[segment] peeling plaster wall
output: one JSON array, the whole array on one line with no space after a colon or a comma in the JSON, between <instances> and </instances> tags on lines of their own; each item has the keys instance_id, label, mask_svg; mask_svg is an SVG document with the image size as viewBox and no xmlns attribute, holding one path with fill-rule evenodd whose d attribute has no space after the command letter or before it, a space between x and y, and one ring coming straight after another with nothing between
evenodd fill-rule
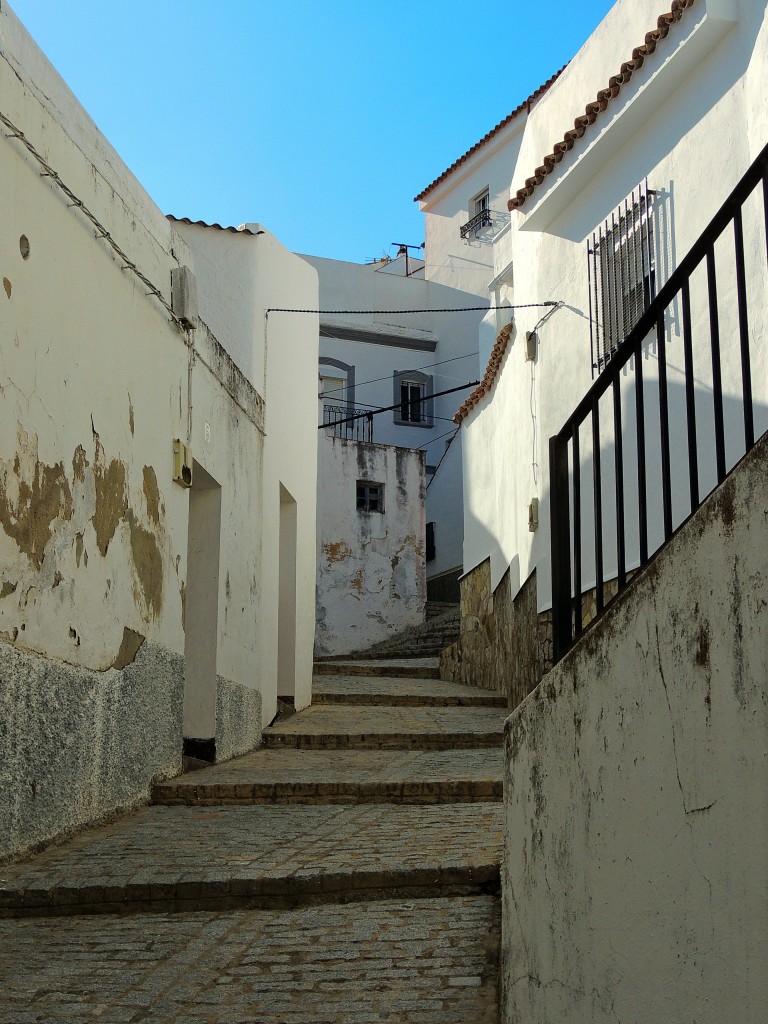
<instances>
[{"instance_id":1,"label":"peeling plaster wall","mask_svg":"<svg viewBox=\"0 0 768 1024\"><path fill-rule=\"evenodd\" d=\"M49 757L53 748L88 750L94 710L106 715L114 698L114 747L126 761L129 795L117 783L119 768L111 772L112 789L98 776L51 776L49 802L61 804L61 815L43 815L38 828L31 796L22 780L13 842L19 847L44 841L147 793L151 776L180 768L181 738L176 691L159 681L154 702L133 685L115 689L113 669L129 671L146 645L184 663L189 492L173 482L173 438L189 443L194 458L222 488L217 666L222 752L232 753L259 742L265 681L262 598L265 587L263 565L266 361L263 310L269 304L257 259L245 259L243 278L256 293L245 329L242 308L227 323L222 303L210 305L213 320L245 369L259 368L251 380L204 322L185 334L83 215L6 128L0 136L0 171L5 201L0 237L0 300L0 647L36 655L27 674L31 693L47 686L48 716L31 716L28 731L13 725L30 757ZM171 270L181 264L198 273L193 252L134 179L5 4L0 9L0 107L167 301L171 301ZM138 723L144 718L149 737L162 722L176 729L174 757L145 758L142 777ZM303 453L315 444L316 336L311 323L299 333L315 341L308 360L308 422L295 441ZM312 495L306 605L314 602L314 455L307 485ZM19 693L12 674L1 674L0 701L14 705ZM315 305L317 293L296 288L301 305ZM0 765L7 762L8 731L1 734ZM259 240L222 233L241 247ZM311 628L305 660L311 665Z\"/></svg>"},{"instance_id":2,"label":"peeling plaster wall","mask_svg":"<svg viewBox=\"0 0 768 1024\"><path fill-rule=\"evenodd\" d=\"M764 1017L768 998L768 807L765 798L768 787L768 438L764 437L723 485L565 659L549 673L507 722L505 793L506 838L503 868L503 1020L546 1024L612 1024L616 1021L695 1021L699 1024L749 1024Z\"/></svg>"},{"instance_id":3,"label":"peeling plaster wall","mask_svg":"<svg viewBox=\"0 0 768 1024\"><path fill-rule=\"evenodd\" d=\"M317 655L345 654L362 649L423 621L426 596L424 490L424 455L421 451L338 439L321 432L318 475ZM356 487L358 479L384 485L384 513L363 512L356 509Z\"/></svg>"}]
</instances>

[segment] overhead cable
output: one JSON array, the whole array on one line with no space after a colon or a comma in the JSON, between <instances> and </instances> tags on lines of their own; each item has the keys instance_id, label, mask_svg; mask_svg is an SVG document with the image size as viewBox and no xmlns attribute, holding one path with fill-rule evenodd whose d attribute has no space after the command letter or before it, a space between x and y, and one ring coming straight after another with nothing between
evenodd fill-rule
<instances>
[{"instance_id":1,"label":"overhead cable","mask_svg":"<svg viewBox=\"0 0 768 1024\"><path fill-rule=\"evenodd\" d=\"M409 315L419 313L454 313L472 311L509 310L527 308L557 306L557 302L553 300L543 302L507 305L488 305L471 307L403 309L395 310L328 310L270 307L265 310L265 317L274 312L281 312L326 315Z\"/></svg>"}]
</instances>

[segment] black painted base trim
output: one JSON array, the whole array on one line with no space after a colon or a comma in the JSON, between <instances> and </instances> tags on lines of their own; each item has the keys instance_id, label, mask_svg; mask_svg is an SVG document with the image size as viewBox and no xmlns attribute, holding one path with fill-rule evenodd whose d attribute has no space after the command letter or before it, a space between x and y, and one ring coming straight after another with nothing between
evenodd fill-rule
<instances>
[{"instance_id":1,"label":"black painted base trim","mask_svg":"<svg viewBox=\"0 0 768 1024\"><path fill-rule=\"evenodd\" d=\"M189 737L183 737L183 755L212 764L216 763L216 744L215 737L205 739Z\"/></svg>"}]
</instances>

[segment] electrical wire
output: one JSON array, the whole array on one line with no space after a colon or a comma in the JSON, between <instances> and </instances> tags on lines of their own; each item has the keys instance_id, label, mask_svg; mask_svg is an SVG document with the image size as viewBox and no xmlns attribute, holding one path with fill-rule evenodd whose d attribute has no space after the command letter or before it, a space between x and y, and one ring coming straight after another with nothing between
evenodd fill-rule
<instances>
[{"instance_id":1,"label":"electrical wire","mask_svg":"<svg viewBox=\"0 0 768 1024\"><path fill-rule=\"evenodd\" d=\"M354 405L349 407L362 410L368 410L372 413L376 413L388 411L392 411L393 409L400 408L401 402L397 406L383 407L369 403L355 401ZM431 419L441 420L447 422L453 422L452 418L432 414ZM433 397L432 395L427 395L418 401L425 401ZM343 409L342 405L333 407ZM324 397L331 392L323 393ZM324 427L330 424L323 424Z\"/></svg>"},{"instance_id":2,"label":"electrical wire","mask_svg":"<svg viewBox=\"0 0 768 1024\"><path fill-rule=\"evenodd\" d=\"M478 355L480 351L476 350L467 354L435 362L419 367L413 367L399 372L406 374L431 369L434 367ZM355 390L366 385L392 379L391 373L384 376L360 382L355 382ZM332 395L337 392L347 390L343 387L322 392L324 396ZM439 373L434 376L444 376ZM363 405L366 403L357 403Z\"/></svg>"},{"instance_id":3,"label":"electrical wire","mask_svg":"<svg viewBox=\"0 0 768 1024\"><path fill-rule=\"evenodd\" d=\"M89 209L64 182L60 176L44 158L22 131L4 114L0 112L0 122L10 130L11 134L5 137L12 139L18 139L42 168L41 177L47 177L59 188L70 201L69 206L80 210L97 231L97 236L105 241L122 261L121 269L130 271L148 288L147 297L154 296L162 305L178 328L186 335L188 330L187 325L174 311L171 305L159 289L138 267L127 255L104 226Z\"/></svg>"},{"instance_id":4,"label":"electrical wire","mask_svg":"<svg viewBox=\"0 0 768 1024\"><path fill-rule=\"evenodd\" d=\"M446 457L455 438L460 429L460 425L457 425L456 429L450 439L446 444L445 449L432 474L425 488L426 493L434 480L443 461Z\"/></svg>"},{"instance_id":5,"label":"electrical wire","mask_svg":"<svg viewBox=\"0 0 768 1024\"><path fill-rule=\"evenodd\" d=\"M456 431L456 426L454 429L446 432L436 437L431 439L423 444L424 445L419 446L417 450L425 450L431 444L441 440L450 435L455 435Z\"/></svg>"},{"instance_id":6,"label":"electrical wire","mask_svg":"<svg viewBox=\"0 0 768 1024\"><path fill-rule=\"evenodd\" d=\"M490 305L470 307L444 308L428 308L393 310L328 310L270 307L265 310L265 317L274 312L281 312L326 315L410 315L418 313L453 313L473 311L479 311L504 310L543 307L550 307L558 305L555 300L541 302L511 305Z\"/></svg>"},{"instance_id":7,"label":"electrical wire","mask_svg":"<svg viewBox=\"0 0 768 1024\"><path fill-rule=\"evenodd\" d=\"M402 403L399 402L387 407L383 407L366 412L355 414L333 421L333 423L322 423L318 425L318 430L331 426L336 427L346 423L352 422L361 419L370 418L383 412L393 411L402 407ZM453 388L434 393L430 395L426 395L421 398L407 403L409 405L420 405L435 398L477 386L480 382L478 379Z\"/></svg>"}]
</instances>

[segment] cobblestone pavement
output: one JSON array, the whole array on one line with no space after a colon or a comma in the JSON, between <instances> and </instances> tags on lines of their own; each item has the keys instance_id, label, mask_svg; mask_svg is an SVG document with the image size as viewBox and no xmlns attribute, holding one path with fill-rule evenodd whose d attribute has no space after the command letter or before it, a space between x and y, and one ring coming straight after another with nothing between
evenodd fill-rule
<instances>
[{"instance_id":1,"label":"cobblestone pavement","mask_svg":"<svg viewBox=\"0 0 768 1024\"><path fill-rule=\"evenodd\" d=\"M498 902L492 895L307 907L294 911L134 915L0 921L0 1023L5 1024L83 1024L95 1021L131 1024L368 1024L403 1021L450 1024L491 1024L496 1021Z\"/></svg>"},{"instance_id":2,"label":"cobblestone pavement","mask_svg":"<svg viewBox=\"0 0 768 1024\"><path fill-rule=\"evenodd\" d=\"M372 735L378 745L405 742L410 750L266 750L156 787L190 804L143 808L19 864L0 868L0 1024L379 1024L497 1024L498 893L503 811L499 802L503 709L479 706L438 706L442 684L404 679L405 671L433 672L423 661L390 665L386 680L337 675L325 692L360 697L356 704L326 704L300 712L279 726L291 737L335 744ZM378 697L430 704L410 707L365 703ZM453 747L488 741L488 749L430 749L437 741ZM370 802L332 804L333 795Z\"/></svg>"},{"instance_id":3,"label":"cobblestone pavement","mask_svg":"<svg viewBox=\"0 0 768 1024\"><path fill-rule=\"evenodd\" d=\"M314 678L313 691L313 703L342 703L390 705L481 706L506 707L506 700L503 695L456 683L426 679L418 680L405 677L383 677L352 675L319 675Z\"/></svg>"}]
</instances>

